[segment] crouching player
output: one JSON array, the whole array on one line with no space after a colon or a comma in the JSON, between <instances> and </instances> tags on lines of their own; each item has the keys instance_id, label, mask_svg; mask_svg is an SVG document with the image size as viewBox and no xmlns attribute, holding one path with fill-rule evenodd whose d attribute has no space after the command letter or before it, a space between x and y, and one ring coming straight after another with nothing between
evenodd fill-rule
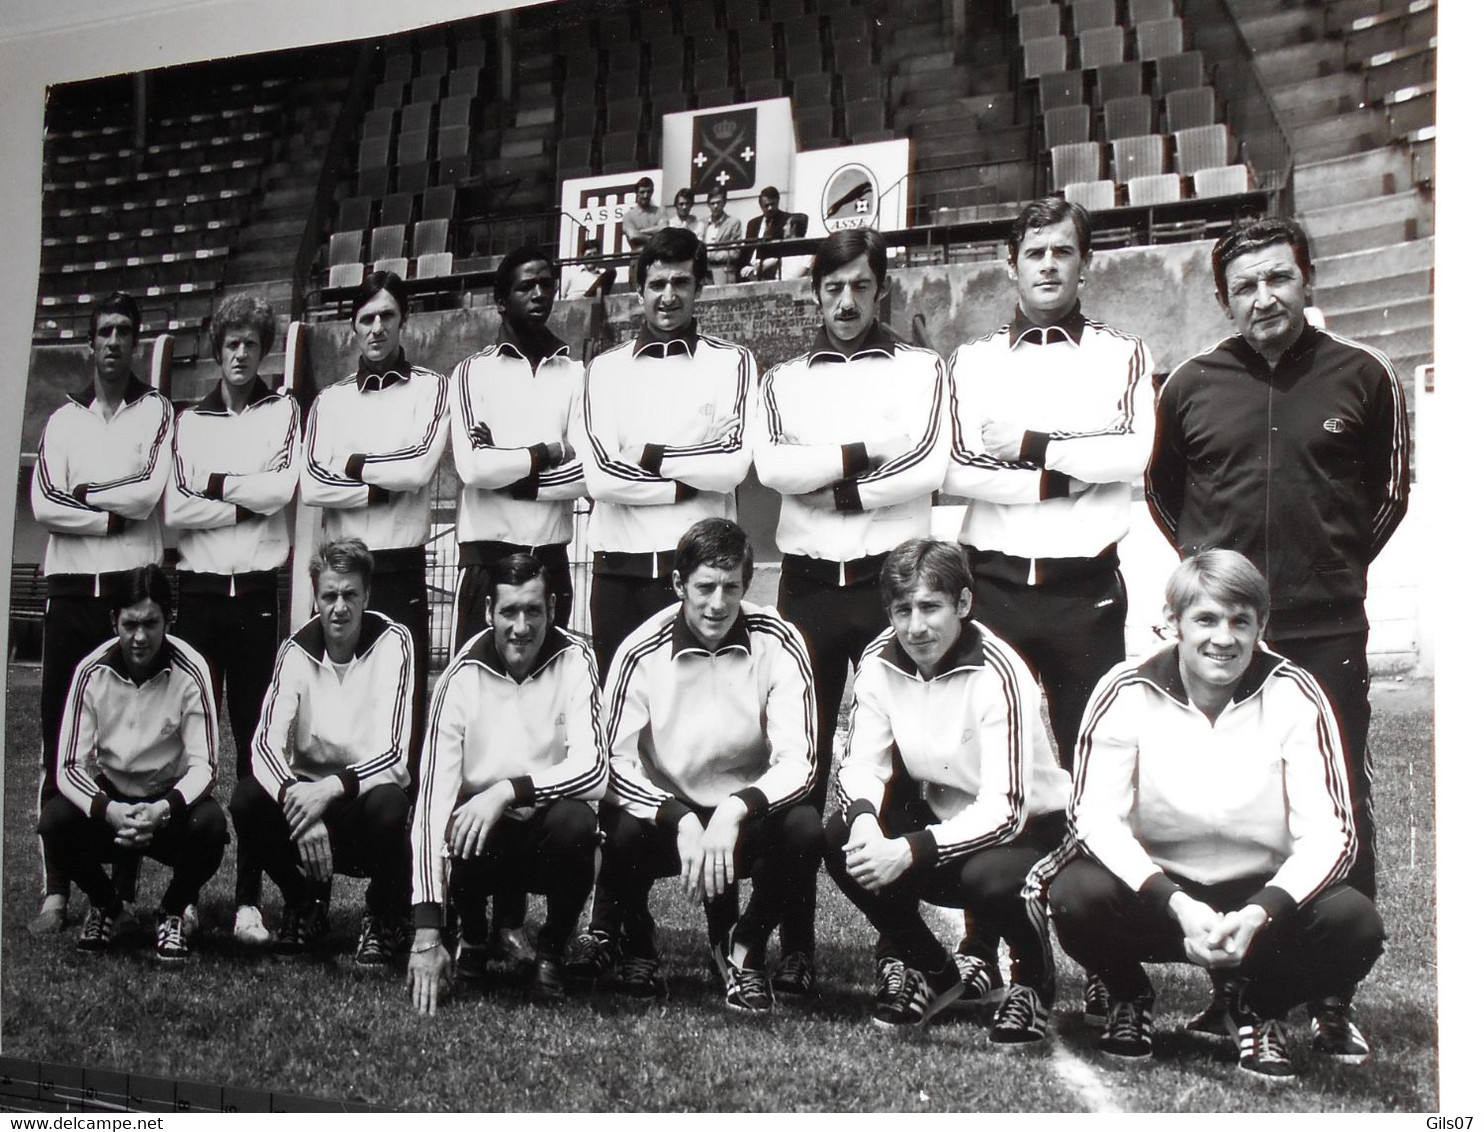
<instances>
[{"instance_id":1,"label":"crouching player","mask_svg":"<svg viewBox=\"0 0 1484 1132\"><path fill-rule=\"evenodd\" d=\"M173 869L156 921L156 958L164 962L182 962L190 953L183 916L220 864L228 838L225 816L211 795L216 773L218 727L207 662L198 652L166 631L173 610L169 586L161 567L151 564L128 571L114 595L112 620L115 636L89 653L77 666L66 701L62 727L60 792L44 806L39 830L49 855L63 865L92 903L76 947L83 952L102 952L111 946L122 902L103 864L144 854Z\"/></svg>"},{"instance_id":2,"label":"crouching player","mask_svg":"<svg viewBox=\"0 0 1484 1132\"><path fill-rule=\"evenodd\" d=\"M1038 684L1016 652L970 617L973 575L959 545L918 537L893 549L883 562L879 586L892 626L867 646L856 681L845 756L838 773L839 810L826 827L826 866L841 889L880 933L874 1022L886 1028L922 1025L965 992L967 976L984 996L993 954L950 956L921 916L919 901L965 909L985 932L1008 941L1012 960L1012 981L994 1019L991 1040L999 1046L1031 1048L1044 1039L1055 974L1044 911L1021 895L1029 870L1064 838L1069 777L1057 763L1040 719Z\"/></svg>"},{"instance_id":3,"label":"crouching player","mask_svg":"<svg viewBox=\"0 0 1484 1132\"><path fill-rule=\"evenodd\" d=\"M414 672L413 637L406 627L366 607L374 565L372 554L359 538L339 538L322 545L309 563L318 614L281 645L252 748L253 777L239 779L229 806L244 852L259 862L283 894L284 913L276 947L283 954L299 954L319 942L326 931L331 879L335 873L370 877L354 964L372 969L390 963L409 905L408 762Z\"/></svg>"},{"instance_id":4,"label":"crouching player","mask_svg":"<svg viewBox=\"0 0 1484 1132\"><path fill-rule=\"evenodd\" d=\"M1330 704L1312 676L1259 644L1269 611L1268 587L1254 566L1234 550L1206 550L1179 564L1167 584L1165 615L1176 642L1146 659L1117 666L1104 677L1089 702L1079 742L1069 828L1079 855L1057 873L1048 894L1063 948L1074 960L1105 980L1112 1001L1098 1048L1108 1055L1137 1059L1151 1056L1153 987L1141 963L1189 961L1233 981L1230 1028L1239 1045L1239 1068L1271 1082L1293 1078L1282 1021L1293 1005L1311 1002L1315 1052L1343 1062L1361 1063L1370 1051L1349 1013L1350 998L1382 950L1383 927L1371 900L1342 882L1358 849L1340 737Z\"/></svg>"},{"instance_id":5,"label":"crouching player","mask_svg":"<svg viewBox=\"0 0 1484 1132\"><path fill-rule=\"evenodd\" d=\"M663 994L654 922L648 910L649 891L658 877L680 874L687 895L704 900L710 948L731 1009L756 1015L771 1010L774 998L764 964L768 938L791 903L808 897L822 852L821 820L806 800L813 782L816 706L808 653L799 632L773 610L742 601L753 570L752 551L744 530L728 519L709 518L690 526L676 546L672 584L680 602L648 618L619 647L604 689L604 739L611 758L611 785L599 819L606 838L599 883L612 900L596 908L590 930L579 938L567 973L590 980L615 966L619 991L647 999ZM751 899L739 916L738 882L749 875L753 881Z\"/></svg>"},{"instance_id":6,"label":"crouching player","mask_svg":"<svg viewBox=\"0 0 1484 1132\"><path fill-rule=\"evenodd\" d=\"M445 894L481 907L486 896L533 891L547 894L547 919L538 934L531 986L536 997L560 1000L565 993L563 956L594 882L598 824L588 800L600 799L607 783L607 763L598 739L599 707L596 663L590 647L555 624L556 602L545 566L529 554L519 553L496 561L488 572L492 594L485 599L488 628L471 638L439 680L433 698L412 828L414 938L407 977L417 1011L433 1014L451 962L440 938ZM482 917L462 922L457 962L460 975L481 976L485 966L487 925Z\"/></svg>"}]
</instances>

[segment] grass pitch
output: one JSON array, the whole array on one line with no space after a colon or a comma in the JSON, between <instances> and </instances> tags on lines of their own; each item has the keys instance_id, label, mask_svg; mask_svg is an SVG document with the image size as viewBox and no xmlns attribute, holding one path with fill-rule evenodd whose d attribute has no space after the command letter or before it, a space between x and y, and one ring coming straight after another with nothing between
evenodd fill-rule
<instances>
[{"instance_id":1,"label":"grass pitch","mask_svg":"<svg viewBox=\"0 0 1484 1132\"><path fill-rule=\"evenodd\" d=\"M244 957L231 942L231 855L202 897L202 926L191 962L182 970L158 970L144 928L105 957L79 955L72 949L85 900L76 894L64 935L33 938L24 929L36 907L40 879L34 808L37 772L37 671L11 669L5 764L3 968L0 972L0 1031L5 1055L408 1109L962 1111L1436 1111L1438 1103L1432 713L1430 684L1376 684L1372 733L1381 860L1380 907L1389 935L1387 950L1358 994L1357 1009L1375 1052L1368 1066L1314 1065L1299 1014L1294 1015L1292 1051L1303 1075L1294 1084L1272 1088L1238 1074L1232 1046L1186 1036L1179 1026L1207 1000L1207 980L1192 967L1156 967L1156 1042L1153 1062L1123 1067L1099 1058L1080 1019L1081 977L1059 952L1060 992L1049 1051L1028 1055L991 1048L986 1010L955 1006L915 1041L879 1033L869 1023L872 932L821 872L818 929L822 996L807 1005L784 1001L772 1017L756 1021L727 1012L708 970L701 913L683 903L673 880L656 886L654 909L661 926L670 997L645 1010L602 991L555 1007L531 1003L511 974L496 974L479 990L463 989L430 1020L413 1015L399 975L358 975L351 966L363 882L337 877L332 918L336 960L311 964ZM163 886L162 867L148 861L142 870L139 908L152 908ZM226 757L218 798L231 795L231 758ZM277 923L277 894L268 883L266 915Z\"/></svg>"}]
</instances>

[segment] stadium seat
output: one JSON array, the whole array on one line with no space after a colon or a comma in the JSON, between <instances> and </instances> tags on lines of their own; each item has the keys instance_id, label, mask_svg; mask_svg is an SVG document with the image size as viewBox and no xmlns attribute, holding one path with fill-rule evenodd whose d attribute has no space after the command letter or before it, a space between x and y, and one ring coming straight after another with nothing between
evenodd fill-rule
<instances>
[{"instance_id":1,"label":"stadium seat","mask_svg":"<svg viewBox=\"0 0 1484 1132\"><path fill-rule=\"evenodd\" d=\"M1040 106L1043 112L1058 108L1082 104L1084 100L1084 77L1080 69L1050 72L1039 77L1038 84L1038 94Z\"/></svg>"},{"instance_id":2,"label":"stadium seat","mask_svg":"<svg viewBox=\"0 0 1484 1132\"><path fill-rule=\"evenodd\" d=\"M451 95L439 102L438 119L440 129L452 126L470 126L472 99L467 95L457 96Z\"/></svg>"},{"instance_id":3,"label":"stadium seat","mask_svg":"<svg viewBox=\"0 0 1484 1132\"><path fill-rule=\"evenodd\" d=\"M397 225L404 227L412 221L414 198L413 194L400 192L388 195L382 200L377 223L382 226Z\"/></svg>"},{"instance_id":4,"label":"stadium seat","mask_svg":"<svg viewBox=\"0 0 1484 1132\"><path fill-rule=\"evenodd\" d=\"M561 101L561 105L564 111L580 106L597 105L599 100L596 82L588 72L580 75L574 75L568 78L564 85Z\"/></svg>"},{"instance_id":5,"label":"stadium seat","mask_svg":"<svg viewBox=\"0 0 1484 1132\"><path fill-rule=\"evenodd\" d=\"M1190 176L1201 170L1227 166L1231 157L1231 140L1225 123L1182 130L1175 134L1176 169L1181 175Z\"/></svg>"},{"instance_id":6,"label":"stadium seat","mask_svg":"<svg viewBox=\"0 0 1484 1132\"><path fill-rule=\"evenodd\" d=\"M1045 141L1043 146L1048 150L1055 146L1086 142L1090 140L1091 109L1083 103L1075 106L1055 108L1046 112L1043 119Z\"/></svg>"},{"instance_id":7,"label":"stadium seat","mask_svg":"<svg viewBox=\"0 0 1484 1132\"><path fill-rule=\"evenodd\" d=\"M616 12L603 19L597 24L597 37L599 45L606 46L630 42L633 38L634 26L628 13Z\"/></svg>"},{"instance_id":8,"label":"stadium seat","mask_svg":"<svg viewBox=\"0 0 1484 1132\"><path fill-rule=\"evenodd\" d=\"M844 104L845 132L852 140L869 133L879 133L886 130L886 107L881 101L864 101Z\"/></svg>"},{"instance_id":9,"label":"stadium seat","mask_svg":"<svg viewBox=\"0 0 1484 1132\"><path fill-rule=\"evenodd\" d=\"M367 111L363 119L362 134L362 139L377 137L389 137L392 131L393 111L388 108L374 108Z\"/></svg>"},{"instance_id":10,"label":"stadium seat","mask_svg":"<svg viewBox=\"0 0 1484 1132\"><path fill-rule=\"evenodd\" d=\"M1175 13L1174 0L1128 0L1128 23L1134 26L1174 17Z\"/></svg>"},{"instance_id":11,"label":"stadium seat","mask_svg":"<svg viewBox=\"0 0 1484 1132\"><path fill-rule=\"evenodd\" d=\"M692 97L686 90L654 94L651 100L651 117L653 123L660 124L666 114L683 112L692 108Z\"/></svg>"},{"instance_id":12,"label":"stadium seat","mask_svg":"<svg viewBox=\"0 0 1484 1132\"><path fill-rule=\"evenodd\" d=\"M805 16L806 6L805 0L771 0L769 7L771 16L774 21L786 23Z\"/></svg>"},{"instance_id":13,"label":"stadium seat","mask_svg":"<svg viewBox=\"0 0 1484 1132\"><path fill-rule=\"evenodd\" d=\"M412 257L420 257L428 254L447 250L449 222L447 219L420 220L414 227Z\"/></svg>"},{"instance_id":14,"label":"stadium seat","mask_svg":"<svg viewBox=\"0 0 1484 1132\"><path fill-rule=\"evenodd\" d=\"M667 3L644 5L639 11L639 30L641 39L650 43L667 40L675 34L673 14Z\"/></svg>"},{"instance_id":15,"label":"stadium seat","mask_svg":"<svg viewBox=\"0 0 1484 1132\"><path fill-rule=\"evenodd\" d=\"M1124 98L1110 99L1104 105L1104 140L1111 141L1122 138L1151 134L1153 127L1153 112L1151 100L1146 94Z\"/></svg>"},{"instance_id":16,"label":"stadium seat","mask_svg":"<svg viewBox=\"0 0 1484 1132\"><path fill-rule=\"evenodd\" d=\"M1102 148L1097 142L1083 142L1051 148L1053 190L1062 190L1068 183L1095 181L1102 178Z\"/></svg>"},{"instance_id":17,"label":"stadium seat","mask_svg":"<svg viewBox=\"0 0 1484 1132\"><path fill-rule=\"evenodd\" d=\"M410 103L402 108L399 120L399 134L404 134L410 132L427 132L431 127L432 101L419 101Z\"/></svg>"},{"instance_id":18,"label":"stadium seat","mask_svg":"<svg viewBox=\"0 0 1484 1132\"><path fill-rule=\"evenodd\" d=\"M429 149L429 134L426 130L404 131L399 134L397 141L397 166L403 166L427 160Z\"/></svg>"},{"instance_id":19,"label":"stadium seat","mask_svg":"<svg viewBox=\"0 0 1484 1132\"><path fill-rule=\"evenodd\" d=\"M406 83L389 81L384 81L376 87L373 98L373 104L375 108L381 108L396 109L403 104L406 87Z\"/></svg>"},{"instance_id":20,"label":"stadium seat","mask_svg":"<svg viewBox=\"0 0 1484 1132\"><path fill-rule=\"evenodd\" d=\"M762 51L749 51L738 56L738 75L743 84L759 80L776 78L777 74L777 63L772 47Z\"/></svg>"},{"instance_id":21,"label":"stadium seat","mask_svg":"<svg viewBox=\"0 0 1484 1132\"><path fill-rule=\"evenodd\" d=\"M431 163L427 161L418 161L397 166L397 183L398 191L412 193L422 193L429 185Z\"/></svg>"},{"instance_id":22,"label":"stadium seat","mask_svg":"<svg viewBox=\"0 0 1484 1132\"><path fill-rule=\"evenodd\" d=\"M677 62L652 67L648 78L648 90L652 96L688 90L683 63Z\"/></svg>"},{"instance_id":23,"label":"stadium seat","mask_svg":"<svg viewBox=\"0 0 1484 1132\"><path fill-rule=\"evenodd\" d=\"M394 273L406 279L407 273L408 258L400 256L396 256L372 261L372 271L385 271Z\"/></svg>"},{"instance_id":24,"label":"stadium seat","mask_svg":"<svg viewBox=\"0 0 1484 1132\"><path fill-rule=\"evenodd\" d=\"M373 168L363 168L358 170L357 174L356 189L357 195L379 198L385 196L388 188L389 176L389 166L381 165Z\"/></svg>"},{"instance_id":25,"label":"stadium seat","mask_svg":"<svg viewBox=\"0 0 1484 1132\"><path fill-rule=\"evenodd\" d=\"M632 72L610 73L605 80L606 101L611 101L637 99L642 97L642 85L639 71Z\"/></svg>"},{"instance_id":26,"label":"stadium seat","mask_svg":"<svg viewBox=\"0 0 1484 1132\"><path fill-rule=\"evenodd\" d=\"M383 81L397 83L405 83L410 81L413 75L414 63L412 56L404 50L396 53L390 53L385 57L382 77Z\"/></svg>"},{"instance_id":27,"label":"stadium seat","mask_svg":"<svg viewBox=\"0 0 1484 1132\"><path fill-rule=\"evenodd\" d=\"M358 286L363 280L365 273L365 264L358 262L330 266L327 286L333 288Z\"/></svg>"},{"instance_id":28,"label":"stadium seat","mask_svg":"<svg viewBox=\"0 0 1484 1132\"><path fill-rule=\"evenodd\" d=\"M1011 9L1012 13L1017 14L1022 10L1028 7L1033 7L1046 3L1046 0L1011 0Z\"/></svg>"},{"instance_id":29,"label":"stadium seat","mask_svg":"<svg viewBox=\"0 0 1484 1132\"><path fill-rule=\"evenodd\" d=\"M1072 0L1072 16L1073 34L1080 37L1086 31L1115 26L1117 22L1115 6L1115 0Z\"/></svg>"},{"instance_id":30,"label":"stadium seat","mask_svg":"<svg viewBox=\"0 0 1484 1132\"><path fill-rule=\"evenodd\" d=\"M639 131L644 107L642 102L636 98L617 101L610 101L607 107L605 128L609 131Z\"/></svg>"},{"instance_id":31,"label":"stadium seat","mask_svg":"<svg viewBox=\"0 0 1484 1132\"><path fill-rule=\"evenodd\" d=\"M1127 182L1128 202L1130 206L1146 206L1177 202L1181 199L1181 178L1176 172L1132 177Z\"/></svg>"},{"instance_id":32,"label":"stadium seat","mask_svg":"<svg viewBox=\"0 0 1484 1132\"><path fill-rule=\"evenodd\" d=\"M754 80L745 84L744 89L744 96L747 101L758 101L786 97L786 92L783 80L776 78Z\"/></svg>"},{"instance_id":33,"label":"stadium seat","mask_svg":"<svg viewBox=\"0 0 1484 1132\"><path fill-rule=\"evenodd\" d=\"M839 73L863 69L875 64L873 44L869 38L837 38L833 42L832 56L834 69Z\"/></svg>"},{"instance_id":34,"label":"stadium seat","mask_svg":"<svg viewBox=\"0 0 1484 1132\"><path fill-rule=\"evenodd\" d=\"M872 68L848 72L840 76L844 101L885 100L887 95L887 81L880 68Z\"/></svg>"},{"instance_id":35,"label":"stadium seat","mask_svg":"<svg viewBox=\"0 0 1484 1132\"><path fill-rule=\"evenodd\" d=\"M357 166L357 170L365 170L387 165L390 140L389 136L374 136L363 140L359 146Z\"/></svg>"},{"instance_id":36,"label":"stadium seat","mask_svg":"<svg viewBox=\"0 0 1484 1132\"><path fill-rule=\"evenodd\" d=\"M372 201L369 197L350 196L342 200L338 207L335 226L336 232L362 232L369 227ZM359 259L359 249L355 258Z\"/></svg>"},{"instance_id":37,"label":"stadium seat","mask_svg":"<svg viewBox=\"0 0 1484 1132\"><path fill-rule=\"evenodd\" d=\"M458 70L471 70L476 72L486 65L487 51L485 40L478 33L470 33L456 42L456 66Z\"/></svg>"},{"instance_id":38,"label":"stadium seat","mask_svg":"<svg viewBox=\"0 0 1484 1132\"><path fill-rule=\"evenodd\" d=\"M1118 184L1126 184L1133 178L1159 174L1165 171L1165 138L1161 135L1145 135L1141 136L1121 138L1112 142L1113 156L1112 177Z\"/></svg>"},{"instance_id":39,"label":"stadium seat","mask_svg":"<svg viewBox=\"0 0 1484 1132\"><path fill-rule=\"evenodd\" d=\"M840 10L829 14L828 21L831 37L836 42L846 39L855 39L869 41L873 40L876 21L869 11L857 8Z\"/></svg>"},{"instance_id":40,"label":"stadium seat","mask_svg":"<svg viewBox=\"0 0 1484 1132\"><path fill-rule=\"evenodd\" d=\"M1061 35L1062 12L1060 6L1054 3L1045 3L1038 6L1022 8L1016 15L1018 43L1023 47L1033 40Z\"/></svg>"},{"instance_id":41,"label":"stadium seat","mask_svg":"<svg viewBox=\"0 0 1484 1132\"><path fill-rule=\"evenodd\" d=\"M1082 68L1089 70L1123 62L1126 57L1126 37L1123 27L1115 26L1091 29L1078 38L1079 61Z\"/></svg>"},{"instance_id":42,"label":"stadium seat","mask_svg":"<svg viewBox=\"0 0 1484 1132\"><path fill-rule=\"evenodd\" d=\"M609 75L628 73L637 73L641 68L642 55L640 44L626 41L616 41L607 43L607 59Z\"/></svg>"},{"instance_id":43,"label":"stadium seat","mask_svg":"<svg viewBox=\"0 0 1484 1132\"><path fill-rule=\"evenodd\" d=\"M727 105L739 101L736 88L729 86L713 86L696 92L696 107L701 108L707 108Z\"/></svg>"},{"instance_id":44,"label":"stadium seat","mask_svg":"<svg viewBox=\"0 0 1484 1132\"><path fill-rule=\"evenodd\" d=\"M412 102L435 102L442 96L444 76L441 74L419 75L411 83L410 98Z\"/></svg>"},{"instance_id":45,"label":"stadium seat","mask_svg":"<svg viewBox=\"0 0 1484 1132\"><path fill-rule=\"evenodd\" d=\"M699 75L705 72L708 66L720 63L725 68L729 55L729 38L725 31L719 29L697 34L693 39L693 59L695 63L695 73Z\"/></svg>"},{"instance_id":46,"label":"stadium seat","mask_svg":"<svg viewBox=\"0 0 1484 1132\"><path fill-rule=\"evenodd\" d=\"M452 221L456 202L456 188L449 184L430 188L422 196L422 216L424 220L439 220Z\"/></svg>"},{"instance_id":47,"label":"stadium seat","mask_svg":"<svg viewBox=\"0 0 1484 1132\"><path fill-rule=\"evenodd\" d=\"M372 229L370 256L371 260L378 260L403 255L406 237L406 226L399 224L385 224Z\"/></svg>"},{"instance_id":48,"label":"stadium seat","mask_svg":"<svg viewBox=\"0 0 1484 1132\"><path fill-rule=\"evenodd\" d=\"M329 266L334 267L352 263L362 263L361 254L364 232L361 228L350 231L338 231L331 234L329 248Z\"/></svg>"},{"instance_id":49,"label":"stadium seat","mask_svg":"<svg viewBox=\"0 0 1484 1132\"><path fill-rule=\"evenodd\" d=\"M449 68L449 56L446 44L439 43L425 46L419 54L419 75L437 74L441 75L446 74Z\"/></svg>"},{"instance_id":50,"label":"stadium seat","mask_svg":"<svg viewBox=\"0 0 1484 1132\"><path fill-rule=\"evenodd\" d=\"M681 25L683 33L688 36L716 28L716 10L714 5L707 0L699 0L699 2L683 3L678 6L681 18Z\"/></svg>"},{"instance_id":51,"label":"stadium seat","mask_svg":"<svg viewBox=\"0 0 1484 1132\"><path fill-rule=\"evenodd\" d=\"M1143 66L1141 62L1132 61L1101 66L1096 70L1095 91L1096 105L1103 106L1111 99L1136 95L1144 93L1143 80Z\"/></svg>"},{"instance_id":52,"label":"stadium seat","mask_svg":"<svg viewBox=\"0 0 1484 1132\"><path fill-rule=\"evenodd\" d=\"M562 168L590 167L593 147L591 135L579 137L570 137L562 139L558 144L557 155L557 164Z\"/></svg>"},{"instance_id":53,"label":"stadium seat","mask_svg":"<svg viewBox=\"0 0 1484 1132\"><path fill-rule=\"evenodd\" d=\"M1113 182L1108 179L1089 182L1072 182L1063 187L1065 199L1069 202L1078 204L1090 211L1106 210L1115 207L1115 187Z\"/></svg>"},{"instance_id":54,"label":"stadium seat","mask_svg":"<svg viewBox=\"0 0 1484 1132\"><path fill-rule=\"evenodd\" d=\"M795 76L793 80L793 101L796 109L807 109L831 104L833 100L834 76L828 73L808 73Z\"/></svg>"},{"instance_id":55,"label":"stadium seat","mask_svg":"<svg viewBox=\"0 0 1484 1132\"><path fill-rule=\"evenodd\" d=\"M1136 25L1135 32L1137 47L1137 57L1142 60L1158 59L1179 54L1184 50L1184 38L1183 21L1177 17L1156 20Z\"/></svg>"},{"instance_id":56,"label":"stadium seat","mask_svg":"<svg viewBox=\"0 0 1484 1132\"><path fill-rule=\"evenodd\" d=\"M1202 169L1194 172L1194 195L1199 198L1224 196L1244 193L1250 190L1249 174L1246 165L1229 165Z\"/></svg>"},{"instance_id":57,"label":"stadium seat","mask_svg":"<svg viewBox=\"0 0 1484 1132\"><path fill-rule=\"evenodd\" d=\"M833 110L828 106L802 106L795 100L794 107L795 120L801 144L805 148L817 148L831 144L834 137L834 121Z\"/></svg>"},{"instance_id":58,"label":"stadium seat","mask_svg":"<svg viewBox=\"0 0 1484 1132\"><path fill-rule=\"evenodd\" d=\"M1187 89L1171 91L1165 98L1165 132L1173 134L1177 131L1215 123L1215 92L1211 87L1201 86Z\"/></svg>"},{"instance_id":59,"label":"stadium seat","mask_svg":"<svg viewBox=\"0 0 1484 1132\"><path fill-rule=\"evenodd\" d=\"M1048 73L1065 70L1067 65L1066 40L1061 34L1027 41L1023 46L1024 64L1024 76L1028 79Z\"/></svg>"},{"instance_id":60,"label":"stadium seat","mask_svg":"<svg viewBox=\"0 0 1484 1132\"><path fill-rule=\"evenodd\" d=\"M470 132L468 125L440 127L437 134L437 158L440 160L468 156Z\"/></svg>"},{"instance_id":61,"label":"stadium seat","mask_svg":"<svg viewBox=\"0 0 1484 1132\"><path fill-rule=\"evenodd\" d=\"M619 166L633 163L637 149L637 133L631 131L627 132L610 132L602 140L602 160L604 171L615 171Z\"/></svg>"},{"instance_id":62,"label":"stadium seat","mask_svg":"<svg viewBox=\"0 0 1484 1132\"><path fill-rule=\"evenodd\" d=\"M479 92L479 68L474 66L462 66L449 73L447 94L451 97L477 96Z\"/></svg>"},{"instance_id":63,"label":"stadium seat","mask_svg":"<svg viewBox=\"0 0 1484 1132\"><path fill-rule=\"evenodd\" d=\"M814 19L805 19L784 26L781 38L784 52L786 73L791 76L816 72L822 67L823 43L818 21Z\"/></svg>"},{"instance_id":64,"label":"stadium seat","mask_svg":"<svg viewBox=\"0 0 1484 1132\"><path fill-rule=\"evenodd\" d=\"M771 54L774 49L774 30L772 22L760 21L754 22L733 23L739 55L754 54L765 52Z\"/></svg>"},{"instance_id":65,"label":"stadium seat","mask_svg":"<svg viewBox=\"0 0 1484 1132\"><path fill-rule=\"evenodd\" d=\"M1155 60L1154 95L1161 98L1176 90L1195 88L1206 84L1206 80L1203 55L1198 49L1160 58Z\"/></svg>"}]
</instances>

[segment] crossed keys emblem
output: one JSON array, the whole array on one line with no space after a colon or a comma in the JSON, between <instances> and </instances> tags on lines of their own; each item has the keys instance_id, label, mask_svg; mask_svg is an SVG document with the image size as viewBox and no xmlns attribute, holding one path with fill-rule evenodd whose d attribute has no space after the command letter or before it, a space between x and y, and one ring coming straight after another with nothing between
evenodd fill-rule
<instances>
[{"instance_id":1,"label":"crossed keys emblem","mask_svg":"<svg viewBox=\"0 0 1484 1132\"><path fill-rule=\"evenodd\" d=\"M747 129L732 115L713 123L700 118L696 121L697 151L692 161L697 171L696 186L714 183L726 189L750 187L754 179L753 163L757 155L750 142L755 129Z\"/></svg>"}]
</instances>

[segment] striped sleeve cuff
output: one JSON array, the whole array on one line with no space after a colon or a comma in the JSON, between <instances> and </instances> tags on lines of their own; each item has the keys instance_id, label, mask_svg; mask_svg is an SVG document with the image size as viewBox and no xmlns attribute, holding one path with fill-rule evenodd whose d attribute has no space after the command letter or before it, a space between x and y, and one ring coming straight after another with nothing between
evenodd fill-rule
<instances>
[{"instance_id":1,"label":"striped sleeve cuff","mask_svg":"<svg viewBox=\"0 0 1484 1132\"><path fill-rule=\"evenodd\" d=\"M361 783L357 775L347 767L337 772L335 776L342 784L347 799L354 799L359 795Z\"/></svg>"},{"instance_id":2,"label":"striped sleeve cuff","mask_svg":"<svg viewBox=\"0 0 1484 1132\"><path fill-rule=\"evenodd\" d=\"M870 469L870 463L865 442L856 442L842 445L842 466L843 478L849 479L864 473Z\"/></svg>"},{"instance_id":3,"label":"striped sleeve cuff","mask_svg":"<svg viewBox=\"0 0 1484 1132\"><path fill-rule=\"evenodd\" d=\"M412 910L414 929L441 929L443 925L442 907L436 902L422 902L414 905Z\"/></svg>"},{"instance_id":4,"label":"striped sleeve cuff","mask_svg":"<svg viewBox=\"0 0 1484 1132\"><path fill-rule=\"evenodd\" d=\"M1265 909L1271 921L1278 921L1290 915L1297 910L1297 903L1291 894L1284 889L1273 885L1267 885L1247 902Z\"/></svg>"},{"instance_id":5,"label":"striped sleeve cuff","mask_svg":"<svg viewBox=\"0 0 1484 1132\"><path fill-rule=\"evenodd\" d=\"M1155 871L1140 887L1138 895L1150 909L1159 912L1165 912L1172 897L1181 888L1163 871Z\"/></svg>"},{"instance_id":6,"label":"striped sleeve cuff","mask_svg":"<svg viewBox=\"0 0 1484 1132\"><path fill-rule=\"evenodd\" d=\"M1051 470L1043 470L1041 474L1040 487L1040 499L1045 500L1069 497L1071 478L1064 473Z\"/></svg>"},{"instance_id":7,"label":"striped sleeve cuff","mask_svg":"<svg viewBox=\"0 0 1484 1132\"><path fill-rule=\"evenodd\" d=\"M939 848L933 834L928 830L920 830L907 834L905 838L911 851L913 867L924 866L930 868L938 864Z\"/></svg>"},{"instance_id":8,"label":"striped sleeve cuff","mask_svg":"<svg viewBox=\"0 0 1484 1132\"><path fill-rule=\"evenodd\" d=\"M1024 434L1020 451L1020 459L1034 464L1039 467L1044 467L1049 443L1051 439L1048 433L1027 430Z\"/></svg>"},{"instance_id":9,"label":"striped sleeve cuff","mask_svg":"<svg viewBox=\"0 0 1484 1132\"><path fill-rule=\"evenodd\" d=\"M522 807L534 805L536 801L536 792L531 775L521 775L510 780L513 793L511 805L517 807Z\"/></svg>"},{"instance_id":10,"label":"striped sleeve cuff","mask_svg":"<svg viewBox=\"0 0 1484 1132\"><path fill-rule=\"evenodd\" d=\"M692 812L692 808L679 799L672 796L659 806L656 816L656 824L661 828L673 833L678 829L678 824L683 817Z\"/></svg>"},{"instance_id":11,"label":"striped sleeve cuff","mask_svg":"<svg viewBox=\"0 0 1484 1132\"><path fill-rule=\"evenodd\" d=\"M767 812L769 805L767 797L764 792L755 786L750 786L734 792L732 796L737 798L744 804L748 818L754 818Z\"/></svg>"},{"instance_id":12,"label":"striped sleeve cuff","mask_svg":"<svg viewBox=\"0 0 1484 1132\"><path fill-rule=\"evenodd\" d=\"M665 444L646 443L638 463L641 468L653 475L658 475L665 453Z\"/></svg>"},{"instance_id":13,"label":"striped sleeve cuff","mask_svg":"<svg viewBox=\"0 0 1484 1132\"><path fill-rule=\"evenodd\" d=\"M172 788L166 796L170 811L170 819L172 823L183 822L187 816L189 808L184 796L178 788Z\"/></svg>"},{"instance_id":14,"label":"striped sleeve cuff","mask_svg":"<svg viewBox=\"0 0 1484 1132\"><path fill-rule=\"evenodd\" d=\"M858 513L864 510L860 497L859 487L857 481L851 480L845 480L834 484L833 493L836 511L850 513Z\"/></svg>"},{"instance_id":15,"label":"striped sleeve cuff","mask_svg":"<svg viewBox=\"0 0 1484 1132\"><path fill-rule=\"evenodd\" d=\"M868 815L874 818L877 816L877 810L874 804L866 799L855 799L846 810L845 817L847 828L851 826L857 818L863 815Z\"/></svg>"}]
</instances>

